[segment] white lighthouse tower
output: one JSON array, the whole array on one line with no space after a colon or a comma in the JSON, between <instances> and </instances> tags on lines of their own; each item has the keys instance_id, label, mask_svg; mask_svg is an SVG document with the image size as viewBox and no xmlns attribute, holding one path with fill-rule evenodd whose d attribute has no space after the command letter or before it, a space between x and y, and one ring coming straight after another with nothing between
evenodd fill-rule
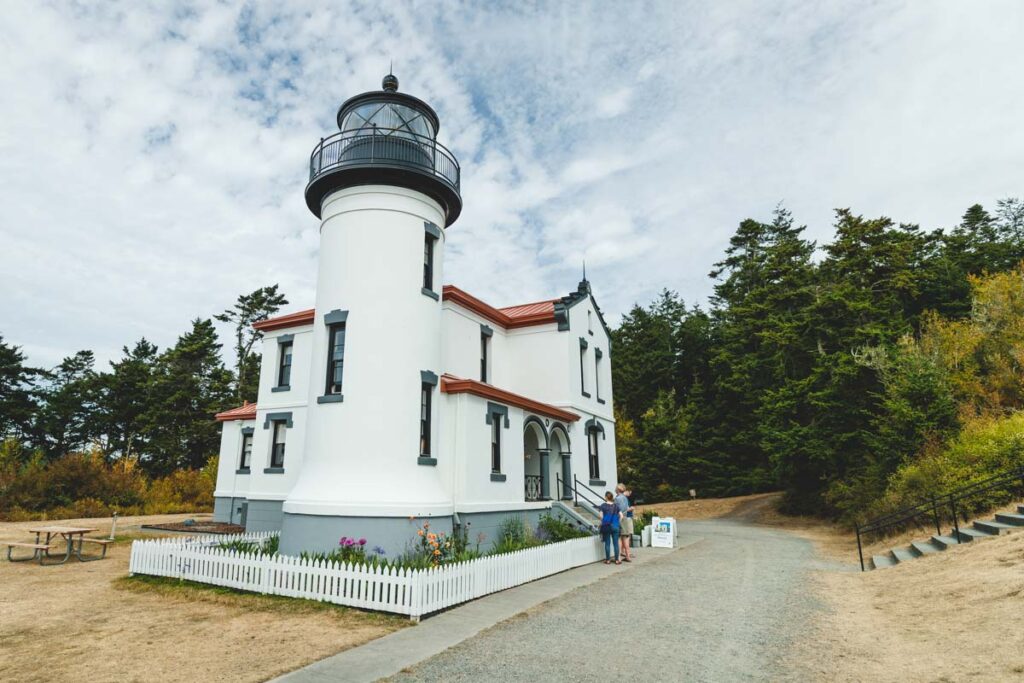
<instances>
[{"instance_id":1,"label":"white lighthouse tower","mask_svg":"<svg viewBox=\"0 0 1024 683\"><path fill-rule=\"evenodd\" d=\"M287 553L336 547L339 535L364 536L384 545L398 546L410 538L409 516L431 516L438 531L450 528L453 502L439 475L435 457L422 435L441 435L439 402L433 398L441 371L441 279L446 229L461 213L459 164L451 153L436 142L440 121L432 108L418 98L398 92L398 79L389 74L383 81L383 89L354 96L343 103L336 116L340 132L321 140L311 155L310 181L305 191L307 206L320 220L320 246L302 471L283 504L281 551Z\"/></svg>"}]
</instances>

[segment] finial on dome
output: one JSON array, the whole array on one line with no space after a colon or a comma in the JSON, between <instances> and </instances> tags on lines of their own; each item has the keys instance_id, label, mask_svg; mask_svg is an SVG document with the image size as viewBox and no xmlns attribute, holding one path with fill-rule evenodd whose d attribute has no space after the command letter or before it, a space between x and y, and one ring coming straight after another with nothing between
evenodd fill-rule
<instances>
[{"instance_id":1,"label":"finial on dome","mask_svg":"<svg viewBox=\"0 0 1024 683\"><path fill-rule=\"evenodd\" d=\"M397 78L389 69L389 74L383 78L382 85L383 90L387 92L395 92L398 90L399 82Z\"/></svg>"}]
</instances>

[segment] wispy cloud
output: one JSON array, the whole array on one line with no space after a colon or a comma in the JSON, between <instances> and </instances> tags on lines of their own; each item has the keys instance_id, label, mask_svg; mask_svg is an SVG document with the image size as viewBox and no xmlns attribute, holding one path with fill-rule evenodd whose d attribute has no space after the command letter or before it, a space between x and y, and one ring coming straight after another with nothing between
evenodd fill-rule
<instances>
[{"instance_id":1,"label":"wispy cloud","mask_svg":"<svg viewBox=\"0 0 1024 683\"><path fill-rule=\"evenodd\" d=\"M782 199L818 240L829 236L831 208L843 206L934 226L951 224L968 204L1022 192L1024 133L1018 122L1024 95L1016 86L1021 60L1016 29L1024 18L1020 3L786 3L391 3L99 4L10 2L0 27L0 87L6 96L0 138L0 334L26 347L35 363L50 364L81 347L109 358L140 335L168 345L194 315L208 315L228 305L238 293L278 281L297 307L312 302L318 233L302 199L308 152L332 128L336 107L348 95L377 87L391 59L405 89L433 103L442 118L441 140L455 151L463 165L465 211L449 234L445 278L501 305L556 295L574 288L585 255L597 295L612 317L667 286L698 302L711 290L706 275L741 218L766 215Z\"/></svg>"}]
</instances>

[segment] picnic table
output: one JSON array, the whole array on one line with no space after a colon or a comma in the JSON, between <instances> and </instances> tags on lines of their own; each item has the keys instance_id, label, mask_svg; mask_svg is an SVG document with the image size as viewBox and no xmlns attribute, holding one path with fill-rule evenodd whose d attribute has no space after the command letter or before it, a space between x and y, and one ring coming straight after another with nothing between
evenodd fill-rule
<instances>
[{"instance_id":1,"label":"picnic table","mask_svg":"<svg viewBox=\"0 0 1024 683\"><path fill-rule=\"evenodd\" d=\"M8 560L13 562L37 560L42 565L64 564L73 556L82 562L103 559L108 545L114 541L103 539L85 538L86 533L98 531L94 528L54 525L31 528L29 532L35 534L35 543L9 542L1 542L8 547L7 556ZM83 547L85 543L98 545L103 549L100 555L83 556ZM13 557L14 548L32 549L32 556L17 558ZM61 558L59 550L61 544L56 540L59 536L64 542L64 552ZM43 561L59 557L59 560L52 562ZM58 552L50 554L57 547ZM45 533L45 540L41 538Z\"/></svg>"}]
</instances>

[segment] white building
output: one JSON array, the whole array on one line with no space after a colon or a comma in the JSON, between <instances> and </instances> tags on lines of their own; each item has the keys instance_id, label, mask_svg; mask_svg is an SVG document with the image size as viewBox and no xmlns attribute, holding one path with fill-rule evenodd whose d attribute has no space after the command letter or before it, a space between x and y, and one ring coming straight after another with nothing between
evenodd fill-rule
<instances>
[{"instance_id":1,"label":"white building","mask_svg":"<svg viewBox=\"0 0 1024 683\"><path fill-rule=\"evenodd\" d=\"M534 521L546 509L567 515L575 481L602 493L616 478L609 333L586 279L568 296L498 310L452 285L441 287L446 231L460 214L459 167L453 155L436 141L439 122L432 108L417 98L397 92L398 80L389 74L382 90L353 96L340 107L337 118L341 132L323 140L313 151L305 200L320 222L321 243L315 308L267 320L255 326L264 334L258 402L217 415L223 426L214 518L244 524L248 530L281 530L281 552L333 549L341 536L363 537L393 554L403 551L425 516L439 532L467 523L471 538L492 537L502 519L512 514Z\"/></svg>"}]
</instances>

